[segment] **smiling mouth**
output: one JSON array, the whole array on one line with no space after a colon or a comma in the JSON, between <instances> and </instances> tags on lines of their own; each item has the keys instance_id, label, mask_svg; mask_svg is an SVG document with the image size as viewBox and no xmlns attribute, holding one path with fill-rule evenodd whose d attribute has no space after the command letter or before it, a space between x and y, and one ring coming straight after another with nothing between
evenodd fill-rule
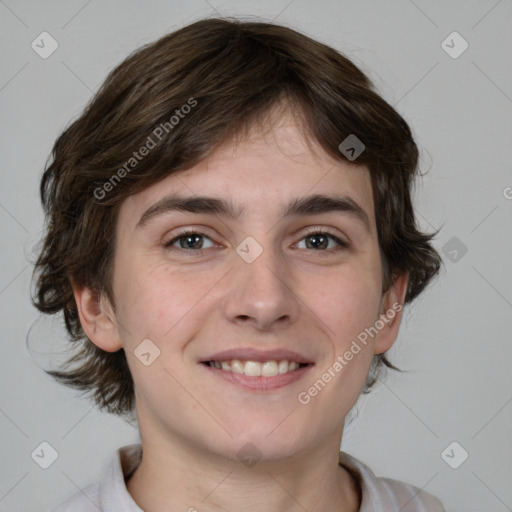
<instances>
[{"instance_id":1,"label":"smiling mouth","mask_svg":"<svg viewBox=\"0 0 512 512\"><path fill-rule=\"evenodd\" d=\"M262 376L265 377L274 377L278 375L292 372L307 366L311 366L311 363L299 363L294 361L282 360L272 360L263 362L248 360L232 359L234 360L216 361L204 361L202 364L228 372L238 374L243 374L247 376L254 377Z\"/></svg>"}]
</instances>

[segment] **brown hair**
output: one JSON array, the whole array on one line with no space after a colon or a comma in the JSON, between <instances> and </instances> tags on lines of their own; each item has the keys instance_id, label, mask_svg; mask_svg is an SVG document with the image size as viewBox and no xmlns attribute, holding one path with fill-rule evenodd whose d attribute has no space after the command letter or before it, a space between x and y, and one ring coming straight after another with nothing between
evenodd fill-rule
<instances>
[{"instance_id":1,"label":"brown hair","mask_svg":"<svg viewBox=\"0 0 512 512\"><path fill-rule=\"evenodd\" d=\"M356 161L370 170L384 277L383 291L390 287L392 276L408 272L406 304L418 296L439 270L442 259L429 242L435 234L423 234L417 229L410 194L418 162L418 150L406 121L377 93L367 76L339 52L292 29L268 23L230 19L202 19L138 49L111 72L83 112L56 140L39 188L46 219L46 232L32 277L37 280L32 302L44 314L63 313L68 336L77 351L65 364L80 363L68 371L46 371L57 380L76 389L91 391L98 407L119 415L134 414L134 386L123 348L111 354L100 349L85 336L81 326L70 280L106 295L115 309L111 282L116 220L121 201L171 174L194 166L227 140L261 121L266 113L286 99L302 117L307 134L335 159L348 161L337 147L349 135L355 135L366 147ZM375 383L382 365L396 369L382 353L374 356L364 393Z\"/></svg>"}]
</instances>

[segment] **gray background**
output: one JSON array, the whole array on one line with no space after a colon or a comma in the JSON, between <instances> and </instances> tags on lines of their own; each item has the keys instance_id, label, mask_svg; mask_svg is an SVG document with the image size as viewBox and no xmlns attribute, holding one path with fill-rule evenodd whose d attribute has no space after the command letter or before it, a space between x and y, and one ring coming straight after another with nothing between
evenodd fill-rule
<instances>
[{"instance_id":1,"label":"gray background","mask_svg":"<svg viewBox=\"0 0 512 512\"><path fill-rule=\"evenodd\" d=\"M442 227L434 246L445 253L443 274L407 312L399 338L389 357L408 374L392 374L357 405L355 420L347 426L342 448L368 464L379 475L408 481L440 497L449 511L503 512L512 509L512 388L511 355L512 277L509 270L512 253L512 136L511 1L314 1L296 0L236 1L46 1L0 1L2 52L0 99L2 131L0 209L1 236L0 295L2 357L0 418L1 456L0 512L46 511L97 478L114 449L139 440L137 431L118 418L97 412L92 403L53 381L39 367L52 361L43 353L58 342L58 334L44 323L31 330L32 356L25 343L29 329L38 316L29 299L34 244L39 240L44 221L37 193L40 177L54 140L73 117L77 116L111 69L140 45L204 16L249 15L286 24L339 49L367 71L384 97L410 122L421 148L423 170L431 169L418 185L415 196L421 227L427 230ZM51 56L43 60L30 46L43 30L49 32L60 46ZM46 470L35 463L30 454L45 440L58 451L58 459ZM451 469L440 454L455 440L470 454L458 469ZM440 44L455 30L470 44L461 55L453 59ZM448 39L452 53L461 49L460 41ZM449 453L456 462L462 449Z\"/></svg>"}]
</instances>

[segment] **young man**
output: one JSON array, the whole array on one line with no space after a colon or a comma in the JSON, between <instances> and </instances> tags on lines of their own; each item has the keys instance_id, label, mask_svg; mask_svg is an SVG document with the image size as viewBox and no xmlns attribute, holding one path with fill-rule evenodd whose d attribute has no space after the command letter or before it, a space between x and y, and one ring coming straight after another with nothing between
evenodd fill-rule
<instances>
[{"instance_id":1,"label":"young man","mask_svg":"<svg viewBox=\"0 0 512 512\"><path fill-rule=\"evenodd\" d=\"M111 73L82 116L58 138L40 187L47 220L45 243L35 269L38 274L35 304L44 313L63 311L70 336L79 349L66 371L50 373L64 384L91 391L99 408L128 417L136 413L142 444L119 448L99 481L72 497L56 511L148 512L241 510L254 511L443 511L440 500L412 485L376 476L366 465L340 450L345 418L362 391L370 390L382 365L393 367L384 356L397 337L404 304L418 296L439 269L440 260L427 235L417 231L409 193L419 156L406 121L374 91L367 77L340 53L288 28L272 24L210 19L191 24L135 52Z\"/></svg>"}]
</instances>

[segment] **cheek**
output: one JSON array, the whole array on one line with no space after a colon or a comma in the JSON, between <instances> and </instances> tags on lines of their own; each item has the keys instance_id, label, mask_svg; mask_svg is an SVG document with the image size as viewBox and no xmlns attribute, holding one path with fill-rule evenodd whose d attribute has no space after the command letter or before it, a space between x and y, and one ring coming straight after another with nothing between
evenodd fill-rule
<instances>
[{"instance_id":1,"label":"cheek","mask_svg":"<svg viewBox=\"0 0 512 512\"><path fill-rule=\"evenodd\" d=\"M338 275L323 279L314 295L310 298L311 309L323 320L334 342L337 353L353 340L361 331L370 326L378 319L378 311L380 299L380 287L379 276L376 276L369 271L361 272L354 268L340 270Z\"/></svg>"},{"instance_id":2,"label":"cheek","mask_svg":"<svg viewBox=\"0 0 512 512\"><path fill-rule=\"evenodd\" d=\"M323 392L323 404L328 403L334 419L345 416L355 403L365 384L373 356L373 339L365 334L365 329L373 326L378 318L378 311L380 296L380 289L370 275L364 275L357 273L346 273L336 282L325 283L324 291L315 298L317 306L324 324L328 326L327 333L331 342L331 353L319 369L320 379L327 383Z\"/></svg>"},{"instance_id":3,"label":"cheek","mask_svg":"<svg viewBox=\"0 0 512 512\"><path fill-rule=\"evenodd\" d=\"M140 339L148 338L154 339L157 344L163 345L170 336L174 336L196 306L208 293L212 286L211 280L205 274L199 279L194 275L171 269L163 263L153 265L148 260L139 265L134 260L132 265L125 265L123 275L131 278L118 280L117 294L120 299L120 305L118 317L129 332L129 339L135 342Z\"/></svg>"}]
</instances>

